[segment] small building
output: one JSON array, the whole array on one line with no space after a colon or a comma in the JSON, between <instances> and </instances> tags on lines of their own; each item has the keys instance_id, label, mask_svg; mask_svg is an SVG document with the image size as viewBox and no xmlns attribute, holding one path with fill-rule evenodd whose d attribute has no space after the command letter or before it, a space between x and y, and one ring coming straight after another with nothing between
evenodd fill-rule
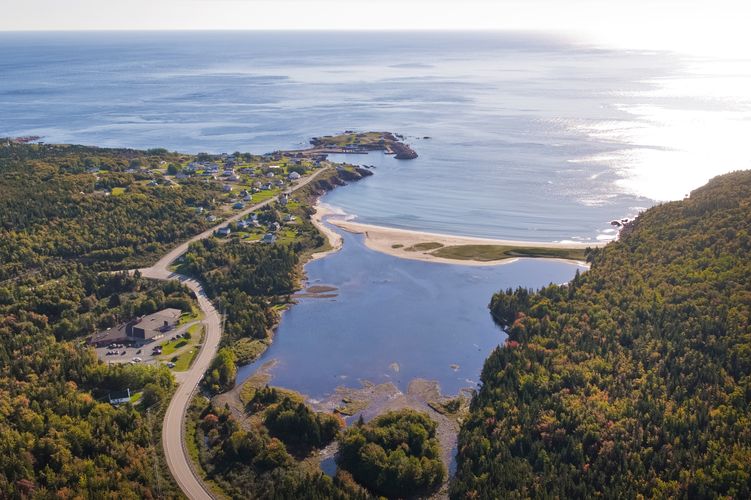
<instances>
[{"instance_id":1,"label":"small building","mask_svg":"<svg viewBox=\"0 0 751 500\"><path fill-rule=\"evenodd\" d=\"M262 243L270 244L275 242L276 241L276 237L277 236L272 233L266 233L261 240Z\"/></svg>"},{"instance_id":2,"label":"small building","mask_svg":"<svg viewBox=\"0 0 751 500\"><path fill-rule=\"evenodd\" d=\"M131 394L130 390L128 387L125 391L116 393L112 393L108 394L108 400L111 405L116 406L121 404L125 404L130 402Z\"/></svg>"},{"instance_id":3,"label":"small building","mask_svg":"<svg viewBox=\"0 0 751 500\"><path fill-rule=\"evenodd\" d=\"M231 233L231 229L227 226L226 226L217 230L216 235L222 237L228 237Z\"/></svg>"},{"instance_id":4,"label":"small building","mask_svg":"<svg viewBox=\"0 0 751 500\"><path fill-rule=\"evenodd\" d=\"M285 204L286 206L289 200L289 197L287 193L283 193L279 198L279 203L284 206Z\"/></svg>"},{"instance_id":5,"label":"small building","mask_svg":"<svg viewBox=\"0 0 751 500\"><path fill-rule=\"evenodd\" d=\"M268 230L272 232L274 232L278 231L281 227L279 223L277 222L273 222L268 225Z\"/></svg>"},{"instance_id":6,"label":"small building","mask_svg":"<svg viewBox=\"0 0 751 500\"><path fill-rule=\"evenodd\" d=\"M233 205L233 209L240 210L244 209L245 207L244 203L242 202L237 202Z\"/></svg>"},{"instance_id":7,"label":"small building","mask_svg":"<svg viewBox=\"0 0 751 500\"><path fill-rule=\"evenodd\" d=\"M299 180L301 177L299 173L293 171L288 175L288 179L291 180Z\"/></svg>"},{"instance_id":8,"label":"small building","mask_svg":"<svg viewBox=\"0 0 751 500\"><path fill-rule=\"evenodd\" d=\"M222 188L223 192L227 192L227 193L232 191L232 186L226 184L222 186Z\"/></svg>"},{"instance_id":9,"label":"small building","mask_svg":"<svg viewBox=\"0 0 751 500\"><path fill-rule=\"evenodd\" d=\"M213 215L210 215L205 219L209 222L215 222L217 221L217 217Z\"/></svg>"}]
</instances>

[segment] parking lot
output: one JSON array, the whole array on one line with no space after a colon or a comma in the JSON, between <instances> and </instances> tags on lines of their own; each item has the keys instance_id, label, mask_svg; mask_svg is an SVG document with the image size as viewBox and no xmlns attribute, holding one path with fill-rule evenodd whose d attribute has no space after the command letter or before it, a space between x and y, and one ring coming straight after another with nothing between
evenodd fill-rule
<instances>
[{"instance_id":1,"label":"parking lot","mask_svg":"<svg viewBox=\"0 0 751 500\"><path fill-rule=\"evenodd\" d=\"M183 325L158 337L155 337L152 341L141 346L130 346L118 343L95 349L100 360L109 364L114 363L138 363L147 364L162 363L171 365L170 359L176 355L182 354L187 349L193 349L200 340L192 335L189 340L179 340L189 329L196 330L195 325L199 325L199 322L192 322ZM170 355L154 353L156 347L164 347L169 344L177 349L171 349Z\"/></svg>"}]
</instances>

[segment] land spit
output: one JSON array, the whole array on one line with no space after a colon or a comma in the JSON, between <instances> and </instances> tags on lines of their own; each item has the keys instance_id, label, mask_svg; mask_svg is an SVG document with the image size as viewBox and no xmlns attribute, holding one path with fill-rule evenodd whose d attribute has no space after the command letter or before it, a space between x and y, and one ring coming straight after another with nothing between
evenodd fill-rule
<instances>
[{"instance_id":1,"label":"land spit","mask_svg":"<svg viewBox=\"0 0 751 500\"><path fill-rule=\"evenodd\" d=\"M331 248L323 255L327 255L341 247L341 237L324 224L324 220L348 232L365 235L365 246L371 249L400 258L447 264L479 266L506 264L525 257L546 258L581 263L585 260L585 252L586 248L603 246L605 242L543 242L506 240L442 234L409 230L366 224L347 219L324 203L318 202L315 206L314 224L327 236Z\"/></svg>"}]
</instances>

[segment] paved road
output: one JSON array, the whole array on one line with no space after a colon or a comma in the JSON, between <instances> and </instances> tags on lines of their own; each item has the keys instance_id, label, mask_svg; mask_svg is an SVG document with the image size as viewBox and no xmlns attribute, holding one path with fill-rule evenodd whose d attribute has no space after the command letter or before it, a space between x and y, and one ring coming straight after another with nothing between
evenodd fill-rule
<instances>
[{"instance_id":1,"label":"paved road","mask_svg":"<svg viewBox=\"0 0 751 500\"><path fill-rule=\"evenodd\" d=\"M209 237L218 229L242 218L250 213L276 201L278 197L273 197L265 201L254 205L239 212L220 224L186 241L169 252L151 267L139 270L144 277L163 280L174 279L179 280L193 291L204 314L205 336L201 349L189 370L182 373L178 380L178 387L168 407L164 418L162 430L162 442L167 463L173 476L183 492L189 499L210 499L215 497L194 470L183 440L184 432L185 415L198 385L214 357L217 351L221 336L221 317L206 295L201 283L196 280L170 271L169 267L176 259L186 252L190 243ZM290 191L296 191L311 182L328 168L323 168L298 182Z\"/></svg>"},{"instance_id":2,"label":"paved road","mask_svg":"<svg viewBox=\"0 0 751 500\"><path fill-rule=\"evenodd\" d=\"M238 212L223 222L197 235L182 243L166 254L156 263L151 268L166 272L171 264L187 251L190 244L196 241L210 237L218 229L226 226L230 223L240 220L248 214L270 204L279 198L275 196ZM302 179L295 185L289 189L290 193L296 191L308 184L325 171L329 170L329 168L321 168L309 176Z\"/></svg>"}]
</instances>

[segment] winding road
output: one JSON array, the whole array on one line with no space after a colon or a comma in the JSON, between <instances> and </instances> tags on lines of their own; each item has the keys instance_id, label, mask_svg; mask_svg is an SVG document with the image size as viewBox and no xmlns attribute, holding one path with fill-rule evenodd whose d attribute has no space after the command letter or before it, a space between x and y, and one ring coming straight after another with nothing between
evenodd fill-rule
<instances>
[{"instance_id":1,"label":"winding road","mask_svg":"<svg viewBox=\"0 0 751 500\"><path fill-rule=\"evenodd\" d=\"M166 254L151 267L138 270L144 277L163 280L178 280L191 289L195 293L200 308L204 315L205 334L203 343L197 356L188 370L176 375L177 389L166 411L162 427L162 443L167 464L178 485L186 496L191 499L212 499L217 497L203 481L195 469L185 446L184 438L185 414L204 374L210 365L217 351L221 337L221 317L207 296L200 282L194 279L174 272L169 269L172 263L185 253L191 243L209 237L218 229L243 218L250 213L276 201L278 195L241 211L219 224L189 239ZM330 168L326 167L301 180L289 190L293 192L307 185Z\"/></svg>"}]
</instances>

